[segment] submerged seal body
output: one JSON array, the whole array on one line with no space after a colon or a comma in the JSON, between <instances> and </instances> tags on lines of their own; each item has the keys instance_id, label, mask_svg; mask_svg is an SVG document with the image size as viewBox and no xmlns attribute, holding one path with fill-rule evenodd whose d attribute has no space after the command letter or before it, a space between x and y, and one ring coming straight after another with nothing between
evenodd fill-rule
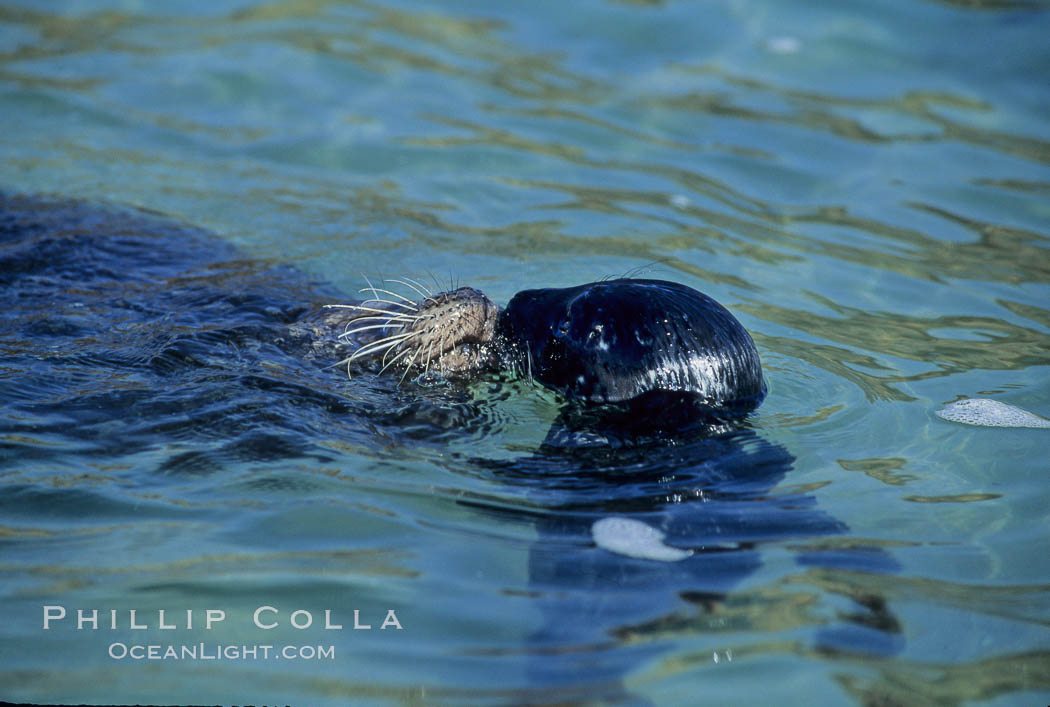
<instances>
[{"instance_id":1,"label":"submerged seal body","mask_svg":"<svg viewBox=\"0 0 1050 707\"><path fill-rule=\"evenodd\" d=\"M489 370L515 370L576 401L601 404L626 402L664 392L686 397L709 410L742 415L760 404L766 390L757 349L744 327L719 303L695 289L668 280L616 279L572 287L528 290L517 293L502 310L481 292L470 287L426 296L418 303L386 291L400 300L379 298L361 305L347 305L353 312L340 337L364 337L344 362L371 356L381 359L383 369L393 366L457 375Z\"/></svg>"}]
</instances>

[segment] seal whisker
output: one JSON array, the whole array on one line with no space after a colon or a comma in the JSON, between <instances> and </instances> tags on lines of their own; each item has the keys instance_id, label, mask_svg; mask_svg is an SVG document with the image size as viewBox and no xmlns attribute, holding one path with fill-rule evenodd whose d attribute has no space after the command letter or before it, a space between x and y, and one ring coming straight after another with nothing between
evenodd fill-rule
<instances>
[{"instance_id":1,"label":"seal whisker","mask_svg":"<svg viewBox=\"0 0 1050 707\"><path fill-rule=\"evenodd\" d=\"M352 317L347 323L347 327L352 326L358 323L368 321L378 321L386 323L392 323L396 322L398 326L412 325L413 321L409 319L400 318L395 315L386 315L384 316L374 315Z\"/></svg>"},{"instance_id":2,"label":"seal whisker","mask_svg":"<svg viewBox=\"0 0 1050 707\"><path fill-rule=\"evenodd\" d=\"M424 375L429 372L429 368L431 361L432 352L433 352L434 341L431 341L428 350L425 367Z\"/></svg>"},{"instance_id":3,"label":"seal whisker","mask_svg":"<svg viewBox=\"0 0 1050 707\"><path fill-rule=\"evenodd\" d=\"M399 381L398 386L402 383L410 370L411 370L413 362L415 358L419 353L422 349L422 346L416 348L412 356L408 361L406 365L405 371L402 375Z\"/></svg>"},{"instance_id":4,"label":"seal whisker","mask_svg":"<svg viewBox=\"0 0 1050 707\"><path fill-rule=\"evenodd\" d=\"M368 344L358 349L350 356L349 360L353 360L382 350L389 349L404 340L416 336L413 332L392 335Z\"/></svg>"},{"instance_id":5,"label":"seal whisker","mask_svg":"<svg viewBox=\"0 0 1050 707\"><path fill-rule=\"evenodd\" d=\"M448 332L443 331L439 342L442 350L449 348L446 344L448 337Z\"/></svg>"},{"instance_id":6,"label":"seal whisker","mask_svg":"<svg viewBox=\"0 0 1050 707\"><path fill-rule=\"evenodd\" d=\"M413 311L418 311L418 307L414 301L398 293L384 289L371 286L367 288L361 288L359 292L373 291L374 297L374 301L378 301L407 308ZM404 302L395 302L388 300L379 298L378 293L381 292L398 298Z\"/></svg>"},{"instance_id":7,"label":"seal whisker","mask_svg":"<svg viewBox=\"0 0 1050 707\"><path fill-rule=\"evenodd\" d=\"M409 282L418 286L426 291L427 296L433 296L433 294L428 288L417 281L411 278L405 278Z\"/></svg>"},{"instance_id":8,"label":"seal whisker","mask_svg":"<svg viewBox=\"0 0 1050 707\"><path fill-rule=\"evenodd\" d=\"M376 289L373 285L368 277L362 272L361 275L365 280L375 296L378 298L376 291ZM360 290L363 291L365 290Z\"/></svg>"},{"instance_id":9,"label":"seal whisker","mask_svg":"<svg viewBox=\"0 0 1050 707\"><path fill-rule=\"evenodd\" d=\"M350 374L349 364L351 360L350 358L345 358L336 362L322 367L323 370L336 367L341 366L345 364L347 367L348 377Z\"/></svg>"},{"instance_id":10,"label":"seal whisker","mask_svg":"<svg viewBox=\"0 0 1050 707\"><path fill-rule=\"evenodd\" d=\"M363 347L354 352L351 356L323 368L333 368L337 366L346 365L348 379L352 379L351 368L351 363L357 358L362 355L366 355L377 352L384 348L381 346L370 351L365 352ZM387 342L384 340L381 342L374 342L368 346L371 346L376 343L381 343L385 344L385 354L388 353L398 342ZM410 350L406 350L393 359L380 370L380 374L391 364L396 361Z\"/></svg>"},{"instance_id":11,"label":"seal whisker","mask_svg":"<svg viewBox=\"0 0 1050 707\"><path fill-rule=\"evenodd\" d=\"M388 368L395 363L400 359L406 355L411 352L411 349L405 349L387 363L380 369L379 374L381 374Z\"/></svg>"},{"instance_id":12,"label":"seal whisker","mask_svg":"<svg viewBox=\"0 0 1050 707\"><path fill-rule=\"evenodd\" d=\"M338 338L345 338L366 330L377 329L384 329L389 327L398 328L403 328L404 324L381 323L383 324L377 324L358 327L351 329L347 329L344 333L340 334Z\"/></svg>"},{"instance_id":13,"label":"seal whisker","mask_svg":"<svg viewBox=\"0 0 1050 707\"><path fill-rule=\"evenodd\" d=\"M428 269L426 272L429 278L433 281L434 285L436 291L440 292L445 291L449 291L455 288L443 288L437 278L432 271Z\"/></svg>"},{"instance_id":14,"label":"seal whisker","mask_svg":"<svg viewBox=\"0 0 1050 707\"><path fill-rule=\"evenodd\" d=\"M382 317L374 315L363 317L352 317L345 323L343 334L337 338L343 338L348 336L352 333L356 333L364 330L368 328L384 328L389 327L397 329L401 329L412 322L403 321L396 323L392 317ZM351 327L356 327L364 321L380 321L381 323L377 325L370 325L358 328L351 331Z\"/></svg>"},{"instance_id":15,"label":"seal whisker","mask_svg":"<svg viewBox=\"0 0 1050 707\"><path fill-rule=\"evenodd\" d=\"M398 279L387 279L383 282L394 282L408 287L416 292L426 300L433 301L432 294L424 287L418 285L418 283L414 284Z\"/></svg>"},{"instance_id":16,"label":"seal whisker","mask_svg":"<svg viewBox=\"0 0 1050 707\"><path fill-rule=\"evenodd\" d=\"M399 342L395 345L388 346L384 351L380 361L384 368L384 370L387 364L387 358L391 353L396 351L399 352L402 350L402 346L410 339L415 337L415 333L412 334ZM400 356L396 356L395 359Z\"/></svg>"},{"instance_id":17,"label":"seal whisker","mask_svg":"<svg viewBox=\"0 0 1050 707\"><path fill-rule=\"evenodd\" d=\"M418 312L418 308L407 305L403 303L383 298L368 299L369 302L376 302L404 308L412 312ZM394 312L392 309L392 313L401 313L399 312Z\"/></svg>"},{"instance_id":18,"label":"seal whisker","mask_svg":"<svg viewBox=\"0 0 1050 707\"><path fill-rule=\"evenodd\" d=\"M373 292L373 295L378 299L377 292L387 292L381 288L377 288L371 280L363 273L361 273L367 284L369 289ZM396 293L387 293L392 294L400 297L400 295L396 295Z\"/></svg>"},{"instance_id":19,"label":"seal whisker","mask_svg":"<svg viewBox=\"0 0 1050 707\"><path fill-rule=\"evenodd\" d=\"M324 308L338 308L351 309L359 311L370 312L390 316L396 318L404 318L410 320L417 320L423 318L417 315L391 311L378 308L369 307L362 305L332 304L325 304Z\"/></svg>"}]
</instances>

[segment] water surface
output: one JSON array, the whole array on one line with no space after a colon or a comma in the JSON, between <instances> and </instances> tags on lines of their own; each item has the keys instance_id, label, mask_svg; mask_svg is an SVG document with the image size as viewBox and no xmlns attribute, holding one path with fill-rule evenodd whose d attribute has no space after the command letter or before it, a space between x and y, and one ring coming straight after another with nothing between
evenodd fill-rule
<instances>
[{"instance_id":1,"label":"water surface","mask_svg":"<svg viewBox=\"0 0 1050 707\"><path fill-rule=\"evenodd\" d=\"M54 195L1 225L0 568L4 578L0 698L41 702L524 703L1041 704L1050 699L1050 575L1045 430L963 427L932 414L953 399L985 396L1050 416L1050 89L1050 5L1035 0L960 2L413 2L8 2L0 10L0 191ZM728 305L756 338L771 392L743 430L634 449L565 449L543 444L565 418L558 397L520 380L483 380L467 387L398 385L396 377L343 376L276 340L304 310L386 278L409 276L435 287L471 283L501 304L525 287L565 286L630 272L684 282ZM108 657L111 643L335 646L335 660L132 661ZM594 546L590 523L615 514L662 529L669 544L698 551L677 564L628 558ZM42 628L42 605L121 611L119 629ZM157 629L156 610L196 614L195 628ZM280 628L257 629L251 612L267 604L280 610ZM206 608L224 609L228 619L208 632L199 625ZM310 610L317 624L300 631L288 625L293 610ZM154 618L145 631L128 629L129 609ZM393 608L403 629L378 629ZM326 608L342 632L319 627ZM354 608L372 630L352 630Z\"/></svg>"}]
</instances>

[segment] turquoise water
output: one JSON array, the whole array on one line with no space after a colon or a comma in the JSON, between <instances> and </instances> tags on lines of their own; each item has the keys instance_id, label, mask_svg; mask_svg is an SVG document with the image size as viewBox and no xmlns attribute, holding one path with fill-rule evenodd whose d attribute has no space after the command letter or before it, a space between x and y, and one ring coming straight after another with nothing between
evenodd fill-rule
<instances>
[{"instance_id":1,"label":"turquoise water","mask_svg":"<svg viewBox=\"0 0 1050 707\"><path fill-rule=\"evenodd\" d=\"M578 3L84 2L5 3L0 11L0 189L151 209L216 234L253 262L290 264L307 278L354 294L370 277L470 283L501 304L525 287L573 285L635 270L695 286L731 308L757 340L770 389L749 430L784 457L763 498L794 498L848 532L770 531L716 590L704 585L705 565L630 564L648 586L586 574L589 560L615 573L617 558L555 527L570 507L658 516L653 506L588 505L592 493L615 499L618 487L585 478L574 491L535 454L560 410L556 396L523 383L480 383L451 397L299 370L283 359L259 375L288 389L237 384L195 406L162 406L205 382L187 375L142 406L94 406L93 394L142 381L85 373L88 353L31 377L21 355L47 348L13 327L0 335L3 351L0 560L4 583L0 646L0 698L18 701L493 704L548 701L680 704L1042 704L1050 700L1050 576L1046 431L968 427L939 419L932 411L959 397L989 397L1050 416L1050 83L1050 6L1043 2L584 2ZM131 661L107 655L113 642L334 645L334 660ZM119 629L75 630L70 621L42 630L43 605L120 611ZM303 450L253 455L255 437L286 428L301 403ZM427 424L373 423L364 407L416 410L413 394L436 407ZM661 505L681 543L706 522L704 504ZM657 454L672 481L645 481L646 498L688 492L675 474L695 457ZM815 550L878 548L872 566L807 562ZM61 377L68 418L33 408ZM202 353L231 370L257 354L234 346ZM158 629L155 611L195 612L195 628ZM281 626L267 632L250 621L257 606L277 607ZM294 610L311 610L316 625L299 631L287 624ZM327 388L324 415L299 399ZM212 631L200 628L209 607L228 614ZM403 629L378 630L387 609L395 609ZM138 633L127 628L131 608L152 625ZM351 631L354 608L375 630ZM318 628L326 608L344 631ZM120 341L99 336L98 357ZM583 464L560 458L560 473ZM845 625L853 639L828 638Z\"/></svg>"}]
</instances>

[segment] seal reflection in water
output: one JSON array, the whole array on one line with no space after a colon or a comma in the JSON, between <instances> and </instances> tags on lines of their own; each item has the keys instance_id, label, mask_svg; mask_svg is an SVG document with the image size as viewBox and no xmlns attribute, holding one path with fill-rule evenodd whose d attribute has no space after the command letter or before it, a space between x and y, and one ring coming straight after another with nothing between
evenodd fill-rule
<instances>
[{"instance_id":1,"label":"seal reflection in water","mask_svg":"<svg viewBox=\"0 0 1050 707\"><path fill-rule=\"evenodd\" d=\"M424 296L418 304L391 291L373 289L376 300L359 305L343 305L352 312L340 338L363 337L342 364L369 357L380 359L382 370L393 367L427 373L433 368L445 374L459 375L491 370L515 370L564 395L571 401L605 404L627 403L665 407L669 401L709 418L734 418L751 411L762 401L766 390L758 354L750 335L728 310L708 296L682 284L659 280L616 279L571 287L519 291L502 310L480 291L469 287L432 295L415 282L404 282Z\"/></svg>"}]
</instances>

